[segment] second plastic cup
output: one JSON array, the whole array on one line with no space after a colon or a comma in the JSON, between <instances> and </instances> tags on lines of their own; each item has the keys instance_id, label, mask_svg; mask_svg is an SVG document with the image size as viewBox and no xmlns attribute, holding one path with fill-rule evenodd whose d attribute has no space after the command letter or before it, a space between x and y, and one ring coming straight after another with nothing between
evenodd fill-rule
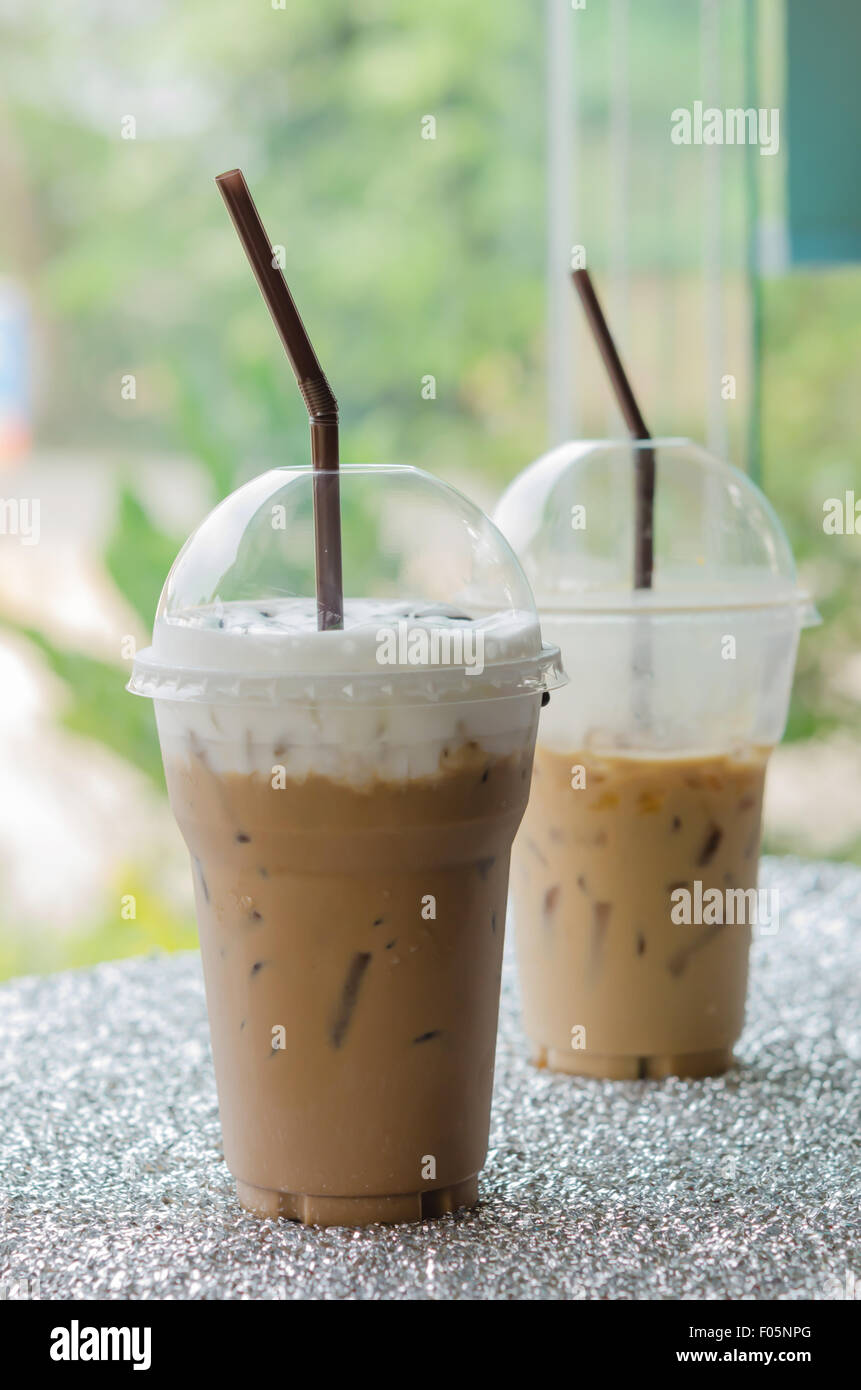
<instances>
[{"instance_id":1,"label":"second plastic cup","mask_svg":"<svg viewBox=\"0 0 861 1390\"><path fill-rule=\"evenodd\" d=\"M727 1069L743 1023L751 925L776 930L775 906L756 892L762 799L768 754L784 730L800 628L817 618L798 586L784 530L764 496L746 476L684 440L647 443L575 443L559 448L527 469L506 492L494 518L521 558L535 593L546 639L559 643L570 681L541 718L529 805L511 863L514 916L526 1032L537 1064L575 1074L615 1078L708 1075ZM643 447L656 451L654 587L631 589L636 459Z\"/></svg>"},{"instance_id":2,"label":"second plastic cup","mask_svg":"<svg viewBox=\"0 0 861 1390\"><path fill-rule=\"evenodd\" d=\"M557 681L557 653L543 647L530 592L512 552L485 516L456 492L414 469L355 467L341 470L346 598L344 631L315 630L310 469L274 470L242 487L210 515L181 552L164 587L151 648L137 657L130 689L154 699L171 804L191 856L226 1160L244 1206L257 1213L331 1226L416 1220L474 1202L487 1144L510 848L526 804L541 694Z\"/></svg>"}]
</instances>

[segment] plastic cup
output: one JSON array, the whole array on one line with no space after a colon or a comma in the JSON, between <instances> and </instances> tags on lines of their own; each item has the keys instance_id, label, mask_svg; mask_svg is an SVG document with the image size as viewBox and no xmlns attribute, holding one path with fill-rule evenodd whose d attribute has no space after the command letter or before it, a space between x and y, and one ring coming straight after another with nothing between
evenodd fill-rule
<instances>
[{"instance_id":1,"label":"plastic cup","mask_svg":"<svg viewBox=\"0 0 861 1390\"><path fill-rule=\"evenodd\" d=\"M226 1160L243 1206L257 1213L331 1226L416 1220L474 1202L487 1144L510 848L527 800L535 734L543 692L559 680L558 653L543 646L529 587L508 545L485 516L456 491L411 468L361 466L341 469L346 594L343 631L316 630L311 469L278 469L252 480L216 508L189 540L171 570L158 608L152 646L136 658L129 689L153 697L171 805L190 851Z\"/></svg>"},{"instance_id":2,"label":"plastic cup","mask_svg":"<svg viewBox=\"0 0 861 1390\"><path fill-rule=\"evenodd\" d=\"M745 475L685 440L568 443L540 459L513 481L494 517L518 554L534 589L545 639L559 644L570 681L541 719L529 807L515 846L511 877L525 1029L536 1064L575 1074L621 1078L708 1075L727 1069L743 1022L751 926L775 930L773 906L756 892L762 797L767 758L784 731L800 629L819 619L798 583L784 530L766 498ZM653 587L632 589L636 456L641 447L655 450L656 476Z\"/></svg>"}]
</instances>

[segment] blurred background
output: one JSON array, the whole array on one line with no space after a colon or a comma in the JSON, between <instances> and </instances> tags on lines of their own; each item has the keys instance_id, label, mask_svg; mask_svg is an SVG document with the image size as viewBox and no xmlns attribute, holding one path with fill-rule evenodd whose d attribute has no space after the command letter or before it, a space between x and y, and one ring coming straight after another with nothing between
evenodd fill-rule
<instances>
[{"instance_id":1,"label":"blurred background","mask_svg":"<svg viewBox=\"0 0 861 1390\"><path fill-rule=\"evenodd\" d=\"M858 326L861 319L860 106L852 63L861 39L859 13L837 0L544 0L540 3L307 0L78 0L73 8L0 0L0 613L0 976L195 943L189 872L166 804L151 705L123 692L135 644L145 645L162 583L181 541L219 497L265 466L308 461L307 419L287 364L213 182L216 172L242 165L341 405L343 459L417 463L455 483L488 508L524 464L564 437L623 434L567 281L572 255L586 255L654 433L693 436L752 472L779 510L826 625L804 635L789 729L769 776L766 849L861 861L861 533L825 533L823 506L861 486ZM779 149L674 144L671 114L695 104L780 110Z\"/></svg>"}]
</instances>

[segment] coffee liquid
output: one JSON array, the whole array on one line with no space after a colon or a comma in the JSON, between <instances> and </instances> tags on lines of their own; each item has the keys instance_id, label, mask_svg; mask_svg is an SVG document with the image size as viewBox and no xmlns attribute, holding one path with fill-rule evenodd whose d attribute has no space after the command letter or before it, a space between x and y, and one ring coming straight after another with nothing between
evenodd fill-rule
<instances>
[{"instance_id":1,"label":"coffee liquid","mask_svg":"<svg viewBox=\"0 0 861 1390\"><path fill-rule=\"evenodd\" d=\"M766 750L755 750L748 756L633 757L550 751L536 748L531 797L512 860L512 888L525 1025L536 1064L569 1073L614 1078L711 1075L728 1068L743 1021L750 934L749 925L677 924L671 917L675 889L748 889L756 888Z\"/></svg>"},{"instance_id":2,"label":"coffee liquid","mask_svg":"<svg viewBox=\"0 0 861 1390\"><path fill-rule=\"evenodd\" d=\"M202 745L165 760L171 805L192 856L206 989L226 1157L244 1206L264 1216L282 1215L324 1225L416 1220L474 1202L487 1146L510 848L526 804L533 743L528 737L522 751L506 756L490 755L473 741L443 752L435 775L352 785L314 774L298 780L212 771Z\"/></svg>"}]
</instances>

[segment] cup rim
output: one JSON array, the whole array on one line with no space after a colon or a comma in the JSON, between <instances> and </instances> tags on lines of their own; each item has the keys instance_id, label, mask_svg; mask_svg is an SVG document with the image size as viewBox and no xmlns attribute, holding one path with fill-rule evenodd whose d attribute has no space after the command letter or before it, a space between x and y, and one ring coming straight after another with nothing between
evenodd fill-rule
<instances>
[{"instance_id":1,"label":"cup rim","mask_svg":"<svg viewBox=\"0 0 861 1390\"><path fill-rule=\"evenodd\" d=\"M463 667L424 667L392 669L383 676L376 672L315 673L283 670L229 671L169 664L155 657L151 646L137 653L126 691L140 697L177 702L275 707L287 703L390 707L394 703L409 705L464 703L539 694L557 689L568 683L559 647L545 642L537 655L498 663L488 663L479 676L471 677Z\"/></svg>"},{"instance_id":2,"label":"cup rim","mask_svg":"<svg viewBox=\"0 0 861 1390\"><path fill-rule=\"evenodd\" d=\"M675 602L650 590L632 591L626 602L607 597L608 601L589 601L585 594L580 601L543 601L539 595L535 598L540 622L545 616L566 616L589 619L619 618L638 619L662 616L703 617L723 614L757 614L798 613L800 628L820 626L823 620L810 595L804 591L799 591L794 595L771 599L759 599L747 601Z\"/></svg>"}]
</instances>

